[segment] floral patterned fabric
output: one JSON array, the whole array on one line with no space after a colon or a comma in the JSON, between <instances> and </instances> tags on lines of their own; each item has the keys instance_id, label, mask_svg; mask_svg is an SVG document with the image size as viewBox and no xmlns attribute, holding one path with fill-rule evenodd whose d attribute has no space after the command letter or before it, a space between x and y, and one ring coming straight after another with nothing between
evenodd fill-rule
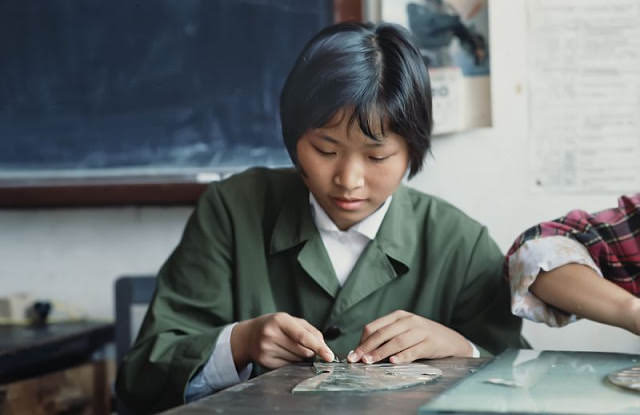
<instances>
[{"instance_id":1,"label":"floral patterned fabric","mask_svg":"<svg viewBox=\"0 0 640 415\"><path fill-rule=\"evenodd\" d=\"M541 270L548 271L569 263L577 263L589 266L599 274L635 295L640 297L640 193L630 196L624 196L619 199L617 208L604 210L593 214L580 210L574 210L559 219L539 224L528 229L517 238L508 252L505 263L505 269L509 279L512 293L512 311L516 315L553 326L561 326L575 320L575 316L569 315L543 302L530 292L529 288Z\"/></svg>"}]
</instances>

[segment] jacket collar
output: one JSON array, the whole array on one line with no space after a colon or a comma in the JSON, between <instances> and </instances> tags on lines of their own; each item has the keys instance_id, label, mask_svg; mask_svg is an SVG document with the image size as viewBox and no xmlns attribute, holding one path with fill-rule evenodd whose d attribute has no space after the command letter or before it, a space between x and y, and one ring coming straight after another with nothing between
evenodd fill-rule
<instances>
[{"instance_id":1,"label":"jacket collar","mask_svg":"<svg viewBox=\"0 0 640 415\"><path fill-rule=\"evenodd\" d=\"M283 204L275 223L270 243L270 254L275 254L292 248L318 235L318 232L313 222L309 200L309 192L300 179L300 185L288 190L289 195L287 200Z\"/></svg>"},{"instance_id":2,"label":"jacket collar","mask_svg":"<svg viewBox=\"0 0 640 415\"><path fill-rule=\"evenodd\" d=\"M323 288L331 297L335 297L340 289L340 285L319 233L313 222L309 200L309 193L306 187L301 182L301 188L288 189L289 199L284 203L276 221L271 239L270 252L273 255L293 248L304 243L304 245L298 254L297 259L301 266L319 286Z\"/></svg>"},{"instance_id":3,"label":"jacket collar","mask_svg":"<svg viewBox=\"0 0 640 415\"><path fill-rule=\"evenodd\" d=\"M415 253L419 224L415 216L413 205L409 194L410 190L402 184L394 194L389 208L377 234L376 239L382 252L401 265L398 273L401 274L407 271L413 259Z\"/></svg>"},{"instance_id":4,"label":"jacket collar","mask_svg":"<svg viewBox=\"0 0 640 415\"><path fill-rule=\"evenodd\" d=\"M379 229L375 239L363 253L342 290L356 292L349 294L350 301L343 305L353 304L368 295L396 277L407 272L414 255L417 236L416 223L407 187L401 185L394 194L391 203ZM284 203L275 224L270 245L270 254L276 254L305 243L298 255L298 261L303 268L328 294L335 298L340 290L340 286L319 233L313 222L307 189L302 184L302 189L291 189L288 201ZM369 278L357 274L369 274Z\"/></svg>"},{"instance_id":5,"label":"jacket collar","mask_svg":"<svg viewBox=\"0 0 640 415\"><path fill-rule=\"evenodd\" d=\"M341 231L337 226L330 218L314 197L309 191L309 199L312 213L312 217L316 226L321 234L325 232L357 233L371 240L375 239L377 233L389 207L392 197L391 195L386 199L382 206L366 218L355 224L346 231Z\"/></svg>"},{"instance_id":6,"label":"jacket collar","mask_svg":"<svg viewBox=\"0 0 640 415\"><path fill-rule=\"evenodd\" d=\"M418 227L408 191L405 187L401 186L395 193L388 211L383 221L376 237L367 247L356 264L345 284L339 292L329 317L329 321L335 321L348 309L400 276L408 272L411 262L415 254Z\"/></svg>"}]
</instances>

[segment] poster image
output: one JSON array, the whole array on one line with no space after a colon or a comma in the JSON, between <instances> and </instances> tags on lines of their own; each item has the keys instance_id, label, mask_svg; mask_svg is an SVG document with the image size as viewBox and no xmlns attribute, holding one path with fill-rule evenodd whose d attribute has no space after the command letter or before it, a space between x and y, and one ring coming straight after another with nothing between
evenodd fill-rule
<instances>
[{"instance_id":1,"label":"poster image","mask_svg":"<svg viewBox=\"0 0 640 415\"><path fill-rule=\"evenodd\" d=\"M443 134L491 125L490 66L489 41L488 8L487 0L380 0L375 4L379 20L399 24L409 29L429 71L432 85L434 120L434 134Z\"/></svg>"}]
</instances>

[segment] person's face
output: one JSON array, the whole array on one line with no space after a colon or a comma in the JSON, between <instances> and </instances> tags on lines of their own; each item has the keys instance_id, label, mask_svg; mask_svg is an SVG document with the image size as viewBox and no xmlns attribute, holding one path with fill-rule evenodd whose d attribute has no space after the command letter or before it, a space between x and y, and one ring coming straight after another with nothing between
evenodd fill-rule
<instances>
[{"instance_id":1,"label":"person's face","mask_svg":"<svg viewBox=\"0 0 640 415\"><path fill-rule=\"evenodd\" d=\"M304 181L318 202L340 230L345 230L368 216L380 207L399 185L407 169L409 161L408 149L405 139L385 128L386 135L379 141L372 140L363 133L356 122L349 124L349 117L340 112L326 126L306 132L297 142L297 154Z\"/></svg>"}]
</instances>

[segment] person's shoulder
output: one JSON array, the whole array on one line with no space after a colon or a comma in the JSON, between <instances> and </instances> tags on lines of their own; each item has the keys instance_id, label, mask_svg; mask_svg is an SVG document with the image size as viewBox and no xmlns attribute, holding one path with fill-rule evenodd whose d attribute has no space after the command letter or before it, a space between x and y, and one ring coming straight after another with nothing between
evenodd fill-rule
<instances>
[{"instance_id":1,"label":"person's shoulder","mask_svg":"<svg viewBox=\"0 0 640 415\"><path fill-rule=\"evenodd\" d=\"M435 249L439 252L456 252L462 255L471 255L475 252L480 252L486 260L499 267L502 266L503 257L498 247L493 240L486 226L470 216L460 208L449 202L439 197L421 192L415 189L405 188L405 199L411 201L418 237L428 249Z\"/></svg>"},{"instance_id":2,"label":"person's shoulder","mask_svg":"<svg viewBox=\"0 0 640 415\"><path fill-rule=\"evenodd\" d=\"M236 191L241 191L245 189L255 190L257 186L265 187L293 185L294 183L301 182L299 175L294 168L278 168L252 167L242 172L234 174L218 182L221 189Z\"/></svg>"},{"instance_id":3,"label":"person's shoulder","mask_svg":"<svg viewBox=\"0 0 640 415\"><path fill-rule=\"evenodd\" d=\"M455 226L457 228L462 228L479 231L484 226L476 220L472 218L461 209L449 202L437 196L431 195L407 186L402 186L401 189L405 198L411 203L412 209L415 215L424 219L425 225L438 223L439 227Z\"/></svg>"},{"instance_id":4,"label":"person's shoulder","mask_svg":"<svg viewBox=\"0 0 640 415\"><path fill-rule=\"evenodd\" d=\"M222 180L213 182L209 184L203 196L211 201L221 199L233 204L239 204L243 206L260 205L271 202L272 203L302 191L306 189L297 171L293 168L277 168L253 167L242 172L234 174Z\"/></svg>"}]
</instances>

